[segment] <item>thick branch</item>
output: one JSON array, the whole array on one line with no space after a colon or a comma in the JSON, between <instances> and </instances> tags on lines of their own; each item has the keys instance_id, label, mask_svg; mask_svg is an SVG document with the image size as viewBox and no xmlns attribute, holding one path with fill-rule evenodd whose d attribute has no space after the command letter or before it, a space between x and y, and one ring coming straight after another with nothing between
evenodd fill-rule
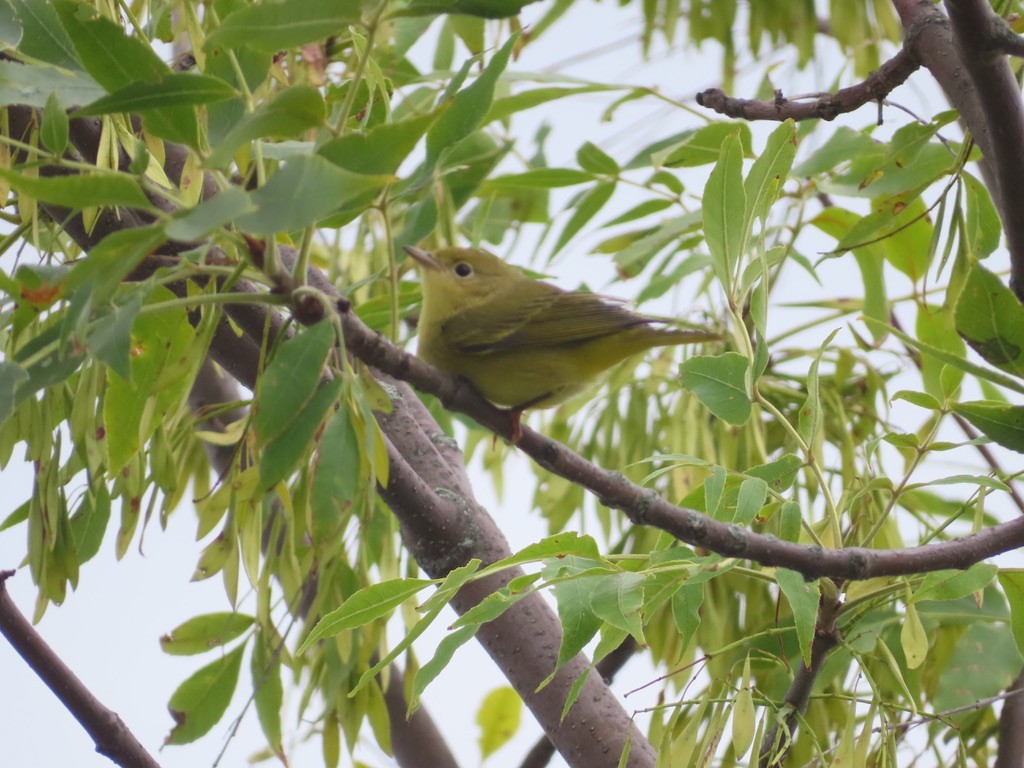
<instances>
[{"instance_id":1,"label":"thick branch","mask_svg":"<svg viewBox=\"0 0 1024 768\"><path fill-rule=\"evenodd\" d=\"M946 6L960 58L977 95L991 138L991 145L986 155L995 174L1000 191L998 206L1010 254L1011 272L1010 286L1024 302L1024 182L1024 156L1021 151L1024 141L1024 106L1019 85L998 43L1002 20L996 16L987 0L946 0Z\"/></svg>"},{"instance_id":2,"label":"thick branch","mask_svg":"<svg viewBox=\"0 0 1024 768\"><path fill-rule=\"evenodd\" d=\"M260 358L260 346L252 340L261 336L265 326L260 325L260 334L239 336L225 323L221 323L214 331L213 346L223 351L217 361L231 379L226 378L209 360L205 361L190 394L190 405L201 414L207 407L240 400L235 382L242 381L254 387ZM401 681L404 677L399 669L393 668L385 698L391 723L393 749L399 765L410 766L423 765L426 757L430 766L455 768L457 763L426 708L421 706L409 718ZM103 210L97 222L90 229L84 226L81 215L72 215L70 211L41 202L42 209L56 222L86 251L113 231L148 223L129 211ZM99 135L98 120L82 119L71 121L70 137L74 146L85 158L94 159ZM183 147L167 143L165 171L173 181L178 182L188 153ZM234 447L209 447L212 462L219 473L226 471L234 455ZM13 133L23 132L32 119L31 109L12 107L10 111ZM235 420L241 413L236 412L205 424L205 428L221 429L226 421ZM211 195L217 190L208 173L204 180L204 194ZM110 720L107 726L124 728L119 721ZM184 295L184 284L170 285ZM281 328L280 323L270 326L275 332ZM107 739L117 739L119 734L115 733Z\"/></svg>"},{"instance_id":3,"label":"thick branch","mask_svg":"<svg viewBox=\"0 0 1024 768\"><path fill-rule=\"evenodd\" d=\"M103 705L49 646L17 608L6 589L5 581L14 575L14 571L2 571L0 575L0 632L31 668L78 721L93 740L99 753L108 757L118 765L128 768L160 768L158 764L126 726L117 714ZM9 689L6 695L15 695Z\"/></svg>"},{"instance_id":4,"label":"thick branch","mask_svg":"<svg viewBox=\"0 0 1024 768\"><path fill-rule=\"evenodd\" d=\"M594 665L595 669L606 682L610 683L618 673L633 656L639 648L633 637L627 637L620 645ZM520 764L519 768L543 768L549 763L555 752L555 746L549 738L542 736L534 745Z\"/></svg>"},{"instance_id":5,"label":"thick branch","mask_svg":"<svg viewBox=\"0 0 1024 768\"><path fill-rule=\"evenodd\" d=\"M994 768L1018 768L1024 764L1024 672L1023 670L1008 688L1000 717L998 747Z\"/></svg>"},{"instance_id":6,"label":"thick branch","mask_svg":"<svg viewBox=\"0 0 1024 768\"><path fill-rule=\"evenodd\" d=\"M654 751L597 674L590 673L588 660L581 654L562 667L547 686L538 691L538 685L554 671L562 630L556 614L538 594L519 601L499 618L480 627L477 639L522 698L570 766L614 766L627 741L632 744L628 766L642 767L654 764ZM393 406L391 413L377 416L389 444L389 483L379 492L400 523L405 544L422 568L430 575L439 578L476 557L486 565L512 555L501 530L472 497L460 452L429 415L419 398L403 383L385 378ZM451 602L460 615L523 571L511 569L465 586ZM232 318L247 334L275 333L278 321L266 323L266 307L257 305L232 305ZM215 360L230 359L234 367L248 377L240 383L254 388L257 358L243 362L238 345L216 337L210 351ZM561 711L575 679L588 674L577 703L563 721ZM336 298L338 292L320 275L311 271L310 282ZM288 269L293 266L295 253L282 247L281 259ZM235 291L247 289L243 281L233 286ZM315 321L315 316L306 314L305 321Z\"/></svg>"},{"instance_id":7,"label":"thick branch","mask_svg":"<svg viewBox=\"0 0 1024 768\"><path fill-rule=\"evenodd\" d=\"M404 693L405 672L396 665L391 665L384 691L384 699L391 725L391 744L394 758L399 766L413 767L427 765L433 768L457 768L458 764L426 707L420 706L408 717L409 706ZM225 375L208 357L204 362L190 393L189 404L201 419L208 410L241 400L236 380ZM215 333L214 348L232 350L231 360L237 360L236 350L245 350L249 360L259 360L259 350L248 335L239 339L222 323ZM206 445L215 472L221 476L226 475L235 457L235 447ZM202 425L205 430L224 431L228 423L244 415L240 408L233 408L229 413L205 419ZM293 612L300 618L304 618L310 599L297 600ZM255 380L255 367L246 364L242 367L253 372L249 380Z\"/></svg>"},{"instance_id":8,"label":"thick branch","mask_svg":"<svg viewBox=\"0 0 1024 768\"><path fill-rule=\"evenodd\" d=\"M719 88L708 89L696 95L697 104L729 117L750 120L763 120L782 121L787 119L800 120L815 119L832 120L839 115L853 111L868 103L879 101L908 79L913 72L921 66L914 52L903 48L860 83L807 101L786 99L779 90L774 100L742 99L729 96Z\"/></svg>"}]
</instances>

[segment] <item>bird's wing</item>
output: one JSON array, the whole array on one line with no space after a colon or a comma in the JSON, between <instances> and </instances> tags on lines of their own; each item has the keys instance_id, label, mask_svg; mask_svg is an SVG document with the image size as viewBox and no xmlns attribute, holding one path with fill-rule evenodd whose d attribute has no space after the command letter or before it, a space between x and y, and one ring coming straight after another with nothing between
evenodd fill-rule
<instances>
[{"instance_id":1,"label":"bird's wing","mask_svg":"<svg viewBox=\"0 0 1024 768\"><path fill-rule=\"evenodd\" d=\"M471 312L462 313L445 324L445 337L462 352L469 354L487 354L512 350L547 349L560 346L571 346L622 331L629 328L647 324L650 320L596 294L564 291L545 283L537 282L518 287L521 293L515 302L501 302L506 305L515 304L515 310L499 313L482 306Z\"/></svg>"}]
</instances>

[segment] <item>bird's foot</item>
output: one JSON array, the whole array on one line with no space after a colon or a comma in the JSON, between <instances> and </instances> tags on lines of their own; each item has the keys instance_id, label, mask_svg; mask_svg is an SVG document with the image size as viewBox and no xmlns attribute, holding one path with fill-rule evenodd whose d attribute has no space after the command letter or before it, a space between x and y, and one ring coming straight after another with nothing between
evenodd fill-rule
<instances>
[{"instance_id":1,"label":"bird's foot","mask_svg":"<svg viewBox=\"0 0 1024 768\"><path fill-rule=\"evenodd\" d=\"M521 419L523 412L523 408L510 408L505 411L509 416L511 424L510 436L508 440L509 444L516 445L523 437ZM496 449L499 436L498 434L494 434L492 440L492 450Z\"/></svg>"}]
</instances>

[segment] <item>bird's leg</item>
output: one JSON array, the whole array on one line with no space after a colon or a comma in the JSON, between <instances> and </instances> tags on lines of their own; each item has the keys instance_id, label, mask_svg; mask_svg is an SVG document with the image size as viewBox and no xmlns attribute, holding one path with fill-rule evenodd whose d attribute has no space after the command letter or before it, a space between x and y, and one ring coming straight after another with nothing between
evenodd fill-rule
<instances>
[{"instance_id":1,"label":"bird's leg","mask_svg":"<svg viewBox=\"0 0 1024 768\"><path fill-rule=\"evenodd\" d=\"M507 410L509 414L511 422L511 442L514 446L522 439L522 428L521 421L523 413L528 409L550 398L554 393L554 391L550 391L516 406L512 407Z\"/></svg>"},{"instance_id":2,"label":"bird's leg","mask_svg":"<svg viewBox=\"0 0 1024 768\"><path fill-rule=\"evenodd\" d=\"M523 408L513 408L509 410L512 426L511 439L512 444L515 445L522 439L522 429L521 420L524 410Z\"/></svg>"},{"instance_id":3,"label":"bird's leg","mask_svg":"<svg viewBox=\"0 0 1024 768\"><path fill-rule=\"evenodd\" d=\"M519 407L506 409L511 421L511 433L509 441L512 445L516 445L522 439L522 430L521 419L524 409ZM492 440L492 450L496 448L499 435L495 433Z\"/></svg>"}]
</instances>

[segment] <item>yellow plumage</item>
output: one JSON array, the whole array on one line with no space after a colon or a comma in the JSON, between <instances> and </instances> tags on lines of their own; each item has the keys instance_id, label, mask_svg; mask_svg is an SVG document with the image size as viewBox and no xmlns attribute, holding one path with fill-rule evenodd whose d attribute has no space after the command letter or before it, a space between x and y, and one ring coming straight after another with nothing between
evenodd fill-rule
<instances>
[{"instance_id":1,"label":"yellow plumage","mask_svg":"<svg viewBox=\"0 0 1024 768\"><path fill-rule=\"evenodd\" d=\"M631 311L616 303L592 293L566 291L545 282L530 279L489 252L472 249L452 248L430 253L407 245L405 250L421 265L423 302L419 323L418 356L449 374L466 378L488 401L517 409L554 406L584 389L606 370L629 356L660 346L703 341L719 338L715 333L658 327L661 321Z\"/></svg>"}]
</instances>

